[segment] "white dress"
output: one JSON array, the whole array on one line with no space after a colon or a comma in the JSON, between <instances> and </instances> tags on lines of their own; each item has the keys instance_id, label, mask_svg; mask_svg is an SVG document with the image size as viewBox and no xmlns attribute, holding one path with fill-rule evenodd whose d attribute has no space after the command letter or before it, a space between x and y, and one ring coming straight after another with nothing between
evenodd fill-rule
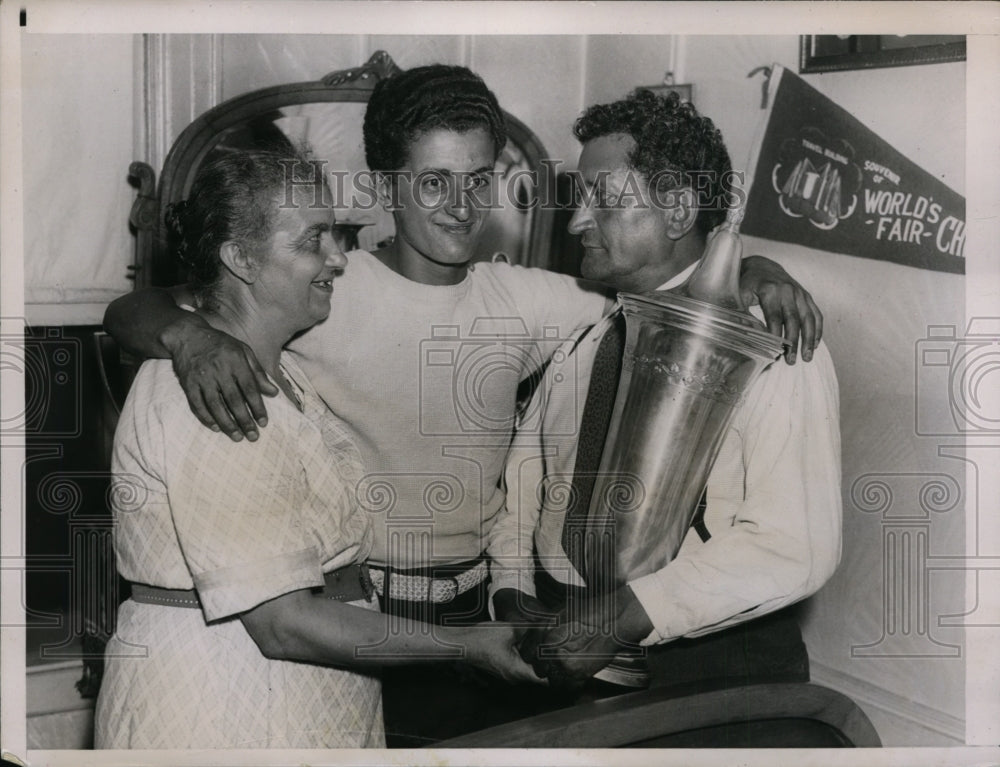
<instances>
[{"instance_id":1,"label":"white dress","mask_svg":"<svg viewBox=\"0 0 1000 767\"><path fill-rule=\"evenodd\" d=\"M97 705L94 740L96 748L316 748L385 746L378 679L354 671L264 658L239 619L238 614L286 592L323 584L322 573L365 559L371 547L371 523L352 499L362 472L359 454L340 420L325 407L295 364L283 355L285 373L303 389L301 413L283 395L267 401L268 421L257 442L235 442L202 426L192 414L168 360L147 361L139 372L120 418L113 459L116 560L120 573L130 581L171 589L198 589L203 609L125 602L119 609L116 633L106 649L106 669ZM375 601L352 603L377 610Z\"/></svg>"}]
</instances>

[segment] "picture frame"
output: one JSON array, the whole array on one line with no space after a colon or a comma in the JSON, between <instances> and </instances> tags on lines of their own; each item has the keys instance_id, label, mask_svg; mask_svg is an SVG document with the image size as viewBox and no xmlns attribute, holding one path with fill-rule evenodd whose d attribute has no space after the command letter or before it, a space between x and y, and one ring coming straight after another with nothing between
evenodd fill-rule
<instances>
[{"instance_id":1,"label":"picture frame","mask_svg":"<svg viewBox=\"0 0 1000 767\"><path fill-rule=\"evenodd\" d=\"M800 41L799 73L815 73L904 66L961 61L966 61L966 41L964 35L802 35Z\"/></svg>"}]
</instances>

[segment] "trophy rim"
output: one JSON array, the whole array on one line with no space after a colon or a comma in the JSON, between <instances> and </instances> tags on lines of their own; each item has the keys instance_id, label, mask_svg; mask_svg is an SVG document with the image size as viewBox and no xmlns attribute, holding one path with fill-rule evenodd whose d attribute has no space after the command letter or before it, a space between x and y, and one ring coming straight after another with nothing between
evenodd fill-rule
<instances>
[{"instance_id":1,"label":"trophy rim","mask_svg":"<svg viewBox=\"0 0 1000 767\"><path fill-rule=\"evenodd\" d=\"M667 291L652 291L643 294L623 292L618 292L618 298L624 309L641 309L651 308L673 312L678 318L692 323L688 330L708 335L712 331L735 336L744 344L749 345L753 351L771 360L776 359L791 345L787 339L769 332L764 324L748 313L735 311L713 304Z\"/></svg>"}]
</instances>

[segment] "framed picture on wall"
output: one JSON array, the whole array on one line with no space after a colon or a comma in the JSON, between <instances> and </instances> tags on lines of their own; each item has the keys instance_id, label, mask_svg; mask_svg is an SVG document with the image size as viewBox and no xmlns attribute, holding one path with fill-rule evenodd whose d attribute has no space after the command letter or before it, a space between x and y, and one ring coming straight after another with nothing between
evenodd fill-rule
<instances>
[{"instance_id":1,"label":"framed picture on wall","mask_svg":"<svg viewBox=\"0 0 1000 767\"><path fill-rule=\"evenodd\" d=\"M966 41L964 35L805 35L800 37L799 73L814 73L961 61L966 60Z\"/></svg>"}]
</instances>

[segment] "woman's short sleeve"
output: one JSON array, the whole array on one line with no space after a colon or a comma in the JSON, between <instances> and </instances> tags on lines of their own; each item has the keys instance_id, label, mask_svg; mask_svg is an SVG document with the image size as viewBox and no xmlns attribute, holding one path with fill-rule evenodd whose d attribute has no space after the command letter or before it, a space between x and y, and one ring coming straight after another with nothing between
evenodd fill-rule
<instances>
[{"instance_id":1,"label":"woman's short sleeve","mask_svg":"<svg viewBox=\"0 0 1000 767\"><path fill-rule=\"evenodd\" d=\"M236 614L285 593L322 584L323 539L316 527L317 506L332 516L331 523L336 529L337 506L350 501L328 456L311 454L326 449L313 429L296 427L295 419L272 418L256 442L243 441L235 443L222 433L209 431L188 412L177 412L167 433L165 482L169 504L181 549L209 620ZM271 411L282 405L275 401ZM325 466L330 476L322 476Z\"/></svg>"}]
</instances>

